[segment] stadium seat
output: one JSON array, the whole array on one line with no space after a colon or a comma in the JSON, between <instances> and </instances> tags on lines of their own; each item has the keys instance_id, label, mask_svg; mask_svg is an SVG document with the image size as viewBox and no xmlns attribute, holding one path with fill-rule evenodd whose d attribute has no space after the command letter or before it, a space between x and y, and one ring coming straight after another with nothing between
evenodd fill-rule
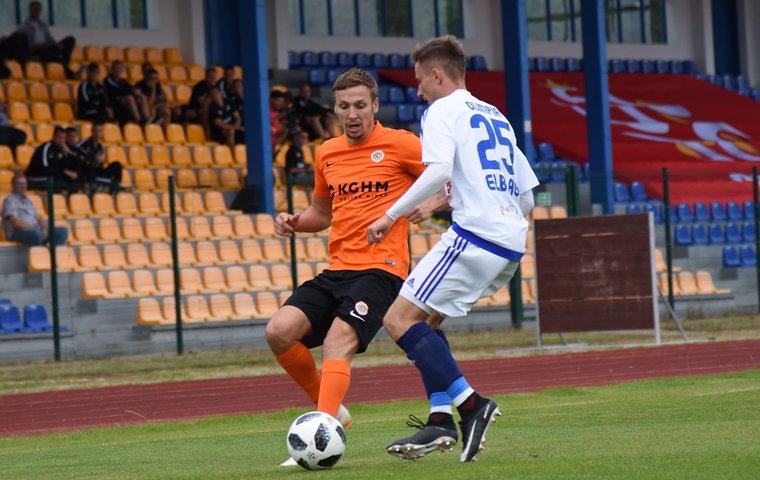
<instances>
[{"instance_id":1,"label":"stadium seat","mask_svg":"<svg viewBox=\"0 0 760 480\"><path fill-rule=\"evenodd\" d=\"M227 265L230 264L236 264L242 261L240 251L236 242L232 240L221 240L218 244L218 263Z\"/></svg>"},{"instance_id":2,"label":"stadium seat","mask_svg":"<svg viewBox=\"0 0 760 480\"><path fill-rule=\"evenodd\" d=\"M258 318L262 318L260 314L257 310L252 295L247 293L236 293L233 297L233 314L236 320L246 320Z\"/></svg>"},{"instance_id":3,"label":"stadium seat","mask_svg":"<svg viewBox=\"0 0 760 480\"><path fill-rule=\"evenodd\" d=\"M314 68L319 66L319 59L316 53L312 51L304 51L300 53L301 67Z\"/></svg>"},{"instance_id":4,"label":"stadium seat","mask_svg":"<svg viewBox=\"0 0 760 480\"><path fill-rule=\"evenodd\" d=\"M677 205L677 211L678 221L686 223L693 222L694 220L694 215L691 204L685 203L686 202L682 202Z\"/></svg>"},{"instance_id":5,"label":"stadium seat","mask_svg":"<svg viewBox=\"0 0 760 480\"><path fill-rule=\"evenodd\" d=\"M197 268L188 267L180 269L180 288L183 294L194 294L203 292L203 288L200 271Z\"/></svg>"},{"instance_id":6,"label":"stadium seat","mask_svg":"<svg viewBox=\"0 0 760 480\"><path fill-rule=\"evenodd\" d=\"M105 265L101 257L100 252L96 246L92 245L83 245L79 247L77 264L73 270L80 272L98 270L104 268Z\"/></svg>"},{"instance_id":7,"label":"stadium seat","mask_svg":"<svg viewBox=\"0 0 760 480\"><path fill-rule=\"evenodd\" d=\"M285 262L289 259L284 249L283 242L278 238L267 238L263 242L262 252L265 260L269 262Z\"/></svg>"},{"instance_id":8,"label":"stadium seat","mask_svg":"<svg viewBox=\"0 0 760 480\"><path fill-rule=\"evenodd\" d=\"M608 69L609 73L621 73L625 71L625 66L624 62L620 59L608 59Z\"/></svg>"},{"instance_id":9,"label":"stadium seat","mask_svg":"<svg viewBox=\"0 0 760 480\"><path fill-rule=\"evenodd\" d=\"M91 219L78 219L74 222L72 234L74 243L81 244L97 243L99 239L96 234L94 223Z\"/></svg>"},{"instance_id":10,"label":"stadium seat","mask_svg":"<svg viewBox=\"0 0 760 480\"><path fill-rule=\"evenodd\" d=\"M401 104L396 106L396 119L397 123L404 124L409 124L415 122L415 112L414 107L407 104Z\"/></svg>"},{"instance_id":11,"label":"stadium seat","mask_svg":"<svg viewBox=\"0 0 760 480\"><path fill-rule=\"evenodd\" d=\"M188 228L185 219L181 217L177 217L175 221L176 225L177 232L177 236L178 240L188 240L190 237ZM171 224L169 224L168 228L170 235L172 231Z\"/></svg>"},{"instance_id":12,"label":"stadium seat","mask_svg":"<svg viewBox=\"0 0 760 480\"><path fill-rule=\"evenodd\" d=\"M328 84L327 76L327 70L320 68L313 68L308 71L308 81L310 85L315 86L323 86Z\"/></svg>"},{"instance_id":13,"label":"stadium seat","mask_svg":"<svg viewBox=\"0 0 760 480\"><path fill-rule=\"evenodd\" d=\"M184 105L188 104L192 94L192 91L190 87L186 85L176 85L174 91L174 96L176 104L180 105Z\"/></svg>"},{"instance_id":14,"label":"stadium seat","mask_svg":"<svg viewBox=\"0 0 760 480\"><path fill-rule=\"evenodd\" d=\"M54 62L50 62L45 64L45 77L48 82L64 82L66 79L65 71L62 64ZM50 86L55 87L56 83L54 83ZM69 86L66 86L67 91Z\"/></svg>"},{"instance_id":15,"label":"stadium seat","mask_svg":"<svg viewBox=\"0 0 760 480\"><path fill-rule=\"evenodd\" d=\"M124 298L136 296L131 283L129 274L125 271L121 270L112 270L107 273L107 288L109 296L113 298Z\"/></svg>"},{"instance_id":16,"label":"stadium seat","mask_svg":"<svg viewBox=\"0 0 760 480\"><path fill-rule=\"evenodd\" d=\"M235 237L240 238L250 238L256 236L256 233L254 227L253 222L250 215L235 215L233 218L233 225L234 233Z\"/></svg>"},{"instance_id":17,"label":"stadium seat","mask_svg":"<svg viewBox=\"0 0 760 480\"><path fill-rule=\"evenodd\" d=\"M140 65L145 62L145 57L142 49L135 47L126 47L123 52L124 54L124 61L129 64L133 64Z\"/></svg>"},{"instance_id":18,"label":"stadium seat","mask_svg":"<svg viewBox=\"0 0 760 480\"><path fill-rule=\"evenodd\" d=\"M726 238L726 243L735 244L742 243L742 236L740 228L738 224L732 223L728 223L725 228Z\"/></svg>"},{"instance_id":19,"label":"stadium seat","mask_svg":"<svg viewBox=\"0 0 760 480\"><path fill-rule=\"evenodd\" d=\"M126 260L130 268L146 268L152 266L146 247L142 241L139 243L131 243L127 244L126 253Z\"/></svg>"},{"instance_id":20,"label":"stadium seat","mask_svg":"<svg viewBox=\"0 0 760 480\"><path fill-rule=\"evenodd\" d=\"M13 153L9 147L5 145L0 145L0 169L10 169L14 164ZM8 170L7 173L11 174L13 173ZM9 192L11 190L4 190ZM7 184L10 186L10 183Z\"/></svg>"},{"instance_id":21,"label":"stadium seat","mask_svg":"<svg viewBox=\"0 0 760 480\"><path fill-rule=\"evenodd\" d=\"M642 213L642 209L640 204L636 203L628 203L626 206L626 214L638 214Z\"/></svg>"},{"instance_id":22,"label":"stadium seat","mask_svg":"<svg viewBox=\"0 0 760 480\"><path fill-rule=\"evenodd\" d=\"M220 170L219 175L219 185L222 190L235 190L239 189L241 185L241 181L237 170L233 168L225 168Z\"/></svg>"},{"instance_id":23,"label":"stadium seat","mask_svg":"<svg viewBox=\"0 0 760 480\"><path fill-rule=\"evenodd\" d=\"M6 66L10 72L10 77L11 79L20 81L24 79L24 74L21 66L18 61L12 60L6 60L5 63Z\"/></svg>"},{"instance_id":24,"label":"stadium seat","mask_svg":"<svg viewBox=\"0 0 760 480\"><path fill-rule=\"evenodd\" d=\"M624 184L619 182L615 182L614 189L615 201L621 203L630 203L631 199L630 193L627 186Z\"/></svg>"},{"instance_id":25,"label":"stadium seat","mask_svg":"<svg viewBox=\"0 0 760 480\"><path fill-rule=\"evenodd\" d=\"M53 327L48 320L48 315L44 305L38 304L28 304L24 306L24 326L33 332L43 332L52 331ZM59 330L68 330L66 326L61 326Z\"/></svg>"},{"instance_id":26,"label":"stadium seat","mask_svg":"<svg viewBox=\"0 0 760 480\"><path fill-rule=\"evenodd\" d=\"M265 261L259 241L253 238L244 238L241 243L240 255L242 260L247 263L253 263Z\"/></svg>"},{"instance_id":27,"label":"stadium seat","mask_svg":"<svg viewBox=\"0 0 760 480\"><path fill-rule=\"evenodd\" d=\"M669 291L668 286L667 277L667 273L662 273L658 275L658 282L659 286L663 293L663 294L667 295ZM673 296L679 296L682 294L679 285L677 276L674 276L672 282Z\"/></svg>"},{"instance_id":28,"label":"stadium seat","mask_svg":"<svg viewBox=\"0 0 760 480\"><path fill-rule=\"evenodd\" d=\"M706 226L702 224L698 224L693 226L692 233L692 239L694 245L707 245L709 242L708 234L708 230Z\"/></svg>"},{"instance_id":29,"label":"stadium seat","mask_svg":"<svg viewBox=\"0 0 760 480\"><path fill-rule=\"evenodd\" d=\"M267 237L275 237L274 226L274 220L272 216L268 214L264 213L260 213L255 215L254 220L255 229L258 236Z\"/></svg>"},{"instance_id":30,"label":"stadium seat","mask_svg":"<svg viewBox=\"0 0 760 480\"><path fill-rule=\"evenodd\" d=\"M369 57L366 53L360 52L354 54L354 66L364 69L370 68L370 62Z\"/></svg>"},{"instance_id":31,"label":"stadium seat","mask_svg":"<svg viewBox=\"0 0 760 480\"><path fill-rule=\"evenodd\" d=\"M731 289L719 289L715 287L711 274L707 271L697 271L695 277L698 290L698 293L702 295L726 295L731 294Z\"/></svg>"},{"instance_id":32,"label":"stadium seat","mask_svg":"<svg viewBox=\"0 0 760 480\"><path fill-rule=\"evenodd\" d=\"M302 66L300 57L297 52L295 52L291 50L290 49L287 53L288 57L288 65L290 69L296 69L301 67Z\"/></svg>"},{"instance_id":33,"label":"stadium seat","mask_svg":"<svg viewBox=\"0 0 760 480\"><path fill-rule=\"evenodd\" d=\"M534 60L533 70L539 72L545 72L550 70L550 64L549 60L545 57L535 57Z\"/></svg>"},{"instance_id":34,"label":"stadium seat","mask_svg":"<svg viewBox=\"0 0 760 480\"><path fill-rule=\"evenodd\" d=\"M475 71L484 71L488 70L486 61L484 56L480 55L474 55L469 58L469 66L470 70Z\"/></svg>"},{"instance_id":35,"label":"stadium seat","mask_svg":"<svg viewBox=\"0 0 760 480\"><path fill-rule=\"evenodd\" d=\"M694 205L694 215L695 221L700 222L709 222L711 217L707 206L705 202L696 202Z\"/></svg>"},{"instance_id":36,"label":"stadium seat","mask_svg":"<svg viewBox=\"0 0 760 480\"><path fill-rule=\"evenodd\" d=\"M16 332L23 333L28 333L33 331L29 328L24 326L23 324L17 307L11 304L0 304L0 333L12 333Z\"/></svg>"},{"instance_id":37,"label":"stadium seat","mask_svg":"<svg viewBox=\"0 0 760 480\"><path fill-rule=\"evenodd\" d=\"M195 243L197 264L202 265L217 265L221 264L215 244L213 242L206 240L202 240Z\"/></svg>"},{"instance_id":38,"label":"stadium seat","mask_svg":"<svg viewBox=\"0 0 760 480\"><path fill-rule=\"evenodd\" d=\"M714 224L710 224L708 231L709 235L709 243L714 244L724 244L726 241L724 228L719 224Z\"/></svg>"},{"instance_id":39,"label":"stadium seat","mask_svg":"<svg viewBox=\"0 0 760 480\"><path fill-rule=\"evenodd\" d=\"M402 69L406 68L404 56L398 53L392 53L387 55L387 68L394 69Z\"/></svg>"},{"instance_id":40,"label":"stadium seat","mask_svg":"<svg viewBox=\"0 0 760 480\"><path fill-rule=\"evenodd\" d=\"M144 219L144 236L147 241L159 242L168 240L169 238L166 227L162 218L158 217L148 217Z\"/></svg>"},{"instance_id":41,"label":"stadium seat","mask_svg":"<svg viewBox=\"0 0 760 480\"><path fill-rule=\"evenodd\" d=\"M353 66L353 62L351 54L347 52L339 52L335 54L336 60L336 66L345 68L349 68Z\"/></svg>"},{"instance_id":42,"label":"stadium seat","mask_svg":"<svg viewBox=\"0 0 760 480\"><path fill-rule=\"evenodd\" d=\"M244 268L239 265L233 265L226 268L225 275L225 291L230 292L239 292L248 291L250 287L249 286L247 276Z\"/></svg>"},{"instance_id":43,"label":"stadium seat","mask_svg":"<svg viewBox=\"0 0 760 480\"><path fill-rule=\"evenodd\" d=\"M47 102L50 100L48 90L46 84L35 83L28 86L28 92L29 100L40 102ZM48 109L49 111L49 104ZM33 111L34 114L34 108Z\"/></svg>"},{"instance_id":44,"label":"stadium seat","mask_svg":"<svg viewBox=\"0 0 760 480\"><path fill-rule=\"evenodd\" d=\"M116 244L114 245L108 244L103 247L103 269L123 269L129 267L121 245Z\"/></svg>"},{"instance_id":45,"label":"stadium seat","mask_svg":"<svg viewBox=\"0 0 760 480\"><path fill-rule=\"evenodd\" d=\"M54 106L53 116L56 122L66 123L70 123L74 121L74 114L70 104L62 102L57 102Z\"/></svg>"},{"instance_id":46,"label":"stadium seat","mask_svg":"<svg viewBox=\"0 0 760 480\"><path fill-rule=\"evenodd\" d=\"M226 321L231 320L233 315L232 306L229 297L223 294L215 294L210 296L209 301L209 313L210 311L209 321Z\"/></svg>"},{"instance_id":47,"label":"stadium seat","mask_svg":"<svg viewBox=\"0 0 760 480\"><path fill-rule=\"evenodd\" d=\"M186 321L189 323L196 323L210 321L211 316L205 296L195 295L191 295L186 298L185 303Z\"/></svg>"},{"instance_id":48,"label":"stadium seat","mask_svg":"<svg viewBox=\"0 0 760 480\"><path fill-rule=\"evenodd\" d=\"M744 243L753 243L754 245L756 239L754 222L750 223L751 222L745 222L742 226L742 235Z\"/></svg>"},{"instance_id":49,"label":"stadium seat","mask_svg":"<svg viewBox=\"0 0 760 480\"><path fill-rule=\"evenodd\" d=\"M744 245L740 247L741 265L745 267L755 267L757 264L757 257L755 252L754 247L748 245Z\"/></svg>"},{"instance_id":50,"label":"stadium seat","mask_svg":"<svg viewBox=\"0 0 760 480\"><path fill-rule=\"evenodd\" d=\"M256 296L256 304L257 310L263 317L268 318L275 314L279 308L279 302L276 296L271 292L258 292Z\"/></svg>"},{"instance_id":51,"label":"stadium seat","mask_svg":"<svg viewBox=\"0 0 760 480\"><path fill-rule=\"evenodd\" d=\"M402 87L394 86L388 87L388 102L392 104L402 104L407 101L405 92Z\"/></svg>"},{"instance_id":52,"label":"stadium seat","mask_svg":"<svg viewBox=\"0 0 760 480\"><path fill-rule=\"evenodd\" d=\"M627 59L625 62L625 67L627 72L630 73L640 73L641 71L641 64L640 60L636 59Z\"/></svg>"},{"instance_id":53,"label":"stadium seat","mask_svg":"<svg viewBox=\"0 0 760 480\"><path fill-rule=\"evenodd\" d=\"M263 265L250 265L249 270L249 285L251 290L258 291L272 290L274 287L267 267Z\"/></svg>"},{"instance_id":54,"label":"stadium seat","mask_svg":"<svg viewBox=\"0 0 760 480\"><path fill-rule=\"evenodd\" d=\"M121 239L128 242L140 242L144 241L144 233L142 224L139 219L130 217L131 218L123 218L121 226Z\"/></svg>"},{"instance_id":55,"label":"stadium seat","mask_svg":"<svg viewBox=\"0 0 760 480\"><path fill-rule=\"evenodd\" d=\"M374 53L370 55L370 64L371 68L379 69L388 68L387 61L385 54L379 53Z\"/></svg>"},{"instance_id":56,"label":"stadium seat","mask_svg":"<svg viewBox=\"0 0 760 480\"><path fill-rule=\"evenodd\" d=\"M726 203L728 220L733 221L739 221L743 220L744 216L741 207L738 203L733 201L730 201Z\"/></svg>"},{"instance_id":57,"label":"stadium seat","mask_svg":"<svg viewBox=\"0 0 760 480\"><path fill-rule=\"evenodd\" d=\"M186 127L186 136L188 144L199 145L203 145L207 144L204 130L202 126L195 124L188 124Z\"/></svg>"},{"instance_id":58,"label":"stadium seat","mask_svg":"<svg viewBox=\"0 0 760 480\"><path fill-rule=\"evenodd\" d=\"M326 51L322 51L317 54L319 66L324 67L331 68L337 66L337 60L335 54L332 52Z\"/></svg>"},{"instance_id":59,"label":"stadium seat","mask_svg":"<svg viewBox=\"0 0 760 480\"><path fill-rule=\"evenodd\" d=\"M191 238L201 240L206 240L212 237L211 229L207 219L205 216L192 216L189 221L189 230Z\"/></svg>"},{"instance_id":60,"label":"stadium seat","mask_svg":"<svg viewBox=\"0 0 760 480\"><path fill-rule=\"evenodd\" d=\"M144 61L151 64L155 67L155 66L164 64L164 59L162 53L160 49L155 47L149 47L143 49Z\"/></svg>"},{"instance_id":61,"label":"stadium seat","mask_svg":"<svg viewBox=\"0 0 760 480\"><path fill-rule=\"evenodd\" d=\"M693 244L691 228L687 225L676 225L675 230L675 241L676 245L687 246Z\"/></svg>"},{"instance_id":62,"label":"stadium seat","mask_svg":"<svg viewBox=\"0 0 760 480\"><path fill-rule=\"evenodd\" d=\"M681 61L677 60L671 60L669 63L671 72L674 74L679 74L684 73L683 70L683 65Z\"/></svg>"},{"instance_id":63,"label":"stadium seat","mask_svg":"<svg viewBox=\"0 0 760 480\"><path fill-rule=\"evenodd\" d=\"M168 244L160 242L150 244L150 261L152 266L157 267L167 267L173 265L172 254ZM158 283L158 276L157 278L157 285Z\"/></svg>"},{"instance_id":64,"label":"stadium seat","mask_svg":"<svg viewBox=\"0 0 760 480\"><path fill-rule=\"evenodd\" d=\"M750 200L743 202L743 206L744 218L749 221L755 220L754 219L754 205L755 207L754 201L748 201Z\"/></svg>"},{"instance_id":65,"label":"stadium seat","mask_svg":"<svg viewBox=\"0 0 760 480\"><path fill-rule=\"evenodd\" d=\"M571 57L566 59L566 63L567 71L570 72L578 72L582 70L581 59Z\"/></svg>"},{"instance_id":66,"label":"stadium seat","mask_svg":"<svg viewBox=\"0 0 760 480\"><path fill-rule=\"evenodd\" d=\"M202 276L203 293L218 293L226 291L226 286L224 274L221 268L214 266L203 269Z\"/></svg>"},{"instance_id":67,"label":"stadium seat","mask_svg":"<svg viewBox=\"0 0 760 480\"><path fill-rule=\"evenodd\" d=\"M120 216L133 216L138 214L137 204L135 198L135 197L132 193L122 192L118 192L116 198L116 210ZM152 182L152 175L151 180Z\"/></svg>"},{"instance_id":68,"label":"stadium seat","mask_svg":"<svg viewBox=\"0 0 760 480\"><path fill-rule=\"evenodd\" d=\"M688 271L678 272L677 276L678 286L680 291L680 295L696 295L699 293L698 290L696 280L693 273Z\"/></svg>"},{"instance_id":69,"label":"stadium seat","mask_svg":"<svg viewBox=\"0 0 760 480\"><path fill-rule=\"evenodd\" d=\"M710 206L713 221L720 222L724 222L728 219L725 208L723 203L719 202L712 202Z\"/></svg>"},{"instance_id":70,"label":"stadium seat","mask_svg":"<svg viewBox=\"0 0 760 480\"><path fill-rule=\"evenodd\" d=\"M661 74L666 74L671 73L670 68L670 66L668 62L664 60L657 60L655 63L655 69L656 73Z\"/></svg>"},{"instance_id":71,"label":"stadium seat","mask_svg":"<svg viewBox=\"0 0 760 480\"><path fill-rule=\"evenodd\" d=\"M14 122L29 122L31 118L27 104L17 101L10 103L9 110L9 119Z\"/></svg>"},{"instance_id":72,"label":"stadium seat","mask_svg":"<svg viewBox=\"0 0 760 480\"><path fill-rule=\"evenodd\" d=\"M166 141L164 137L164 133L160 125L156 124L146 124L144 128L144 134L145 142L151 145L163 145Z\"/></svg>"},{"instance_id":73,"label":"stadium seat","mask_svg":"<svg viewBox=\"0 0 760 480\"><path fill-rule=\"evenodd\" d=\"M635 181L631 183L630 191L632 200L634 201L643 202L647 201L648 199L644 185L640 182Z\"/></svg>"}]
</instances>

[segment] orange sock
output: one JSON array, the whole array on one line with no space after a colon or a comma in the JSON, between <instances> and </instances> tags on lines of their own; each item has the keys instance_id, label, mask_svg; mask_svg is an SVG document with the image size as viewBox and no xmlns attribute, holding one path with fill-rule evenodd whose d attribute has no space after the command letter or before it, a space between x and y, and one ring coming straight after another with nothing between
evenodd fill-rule
<instances>
[{"instance_id":1,"label":"orange sock","mask_svg":"<svg viewBox=\"0 0 760 480\"><path fill-rule=\"evenodd\" d=\"M303 344L299 342L284 354L275 357L280 365L307 394L313 403L317 403L320 393L321 375L317 369L315 361L309 349Z\"/></svg>"},{"instance_id":2,"label":"orange sock","mask_svg":"<svg viewBox=\"0 0 760 480\"><path fill-rule=\"evenodd\" d=\"M349 388L351 372L349 363L345 360L323 360L322 369L322 380L317 407L318 411L324 412L336 417L340 406Z\"/></svg>"}]
</instances>

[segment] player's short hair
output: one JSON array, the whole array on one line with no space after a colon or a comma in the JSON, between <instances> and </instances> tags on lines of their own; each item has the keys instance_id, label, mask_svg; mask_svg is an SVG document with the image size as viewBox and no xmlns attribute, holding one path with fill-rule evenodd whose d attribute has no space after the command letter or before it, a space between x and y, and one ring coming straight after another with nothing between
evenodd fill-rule
<instances>
[{"instance_id":1,"label":"player's short hair","mask_svg":"<svg viewBox=\"0 0 760 480\"><path fill-rule=\"evenodd\" d=\"M333 96L334 98L336 92L339 91L358 86L365 86L371 91L371 99L374 101L378 96L378 86L375 80L367 71L357 68L352 68L338 76L332 88Z\"/></svg>"},{"instance_id":2,"label":"player's short hair","mask_svg":"<svg viewBox=\"0 0 760 480\"><path fill-rule=\"evenodd\" d=\"M77 129L78 128L73 127L69 126L71 127L66 127L66 129L65 130L67 135L70 134L76 134L78 135L79 133Z\"/></svg>"},{"instance_id":3,"label":"player's short hair","mask_svg":"<svg viewBox=\"0 0 760 480\"><path fill-rule=\"evenodd\" d=\"M89 64L88 63L87 70L89 72L99 72L100 70L100 68L98 64L93 62Z\"/></svg>"},{"instance_id":4,"label":"player's short hair","mask_svg":"<svg viewBox=\"0 0 760 480\"><path fill-rule=\"evenodd\" d=\"M417 45L413 50L411 54L412 59L415 63L426 64L435 64L445 72L447 76L456 80L464 78L466 67L466 61L463 47L459 40L453 35L445 35Z\"/></svg>"},{"instance_id":5,"label":"player's short hair","mask_svg":"<svg viewBox=\"0 0 760 480\"><path fill-rule=\"evenodd\" d=\"M59 134L65 134L66 132L66 131L63 127L59 126L55 126L54 128L53 135L55 136Z\"/></svg>"}]
</instances>

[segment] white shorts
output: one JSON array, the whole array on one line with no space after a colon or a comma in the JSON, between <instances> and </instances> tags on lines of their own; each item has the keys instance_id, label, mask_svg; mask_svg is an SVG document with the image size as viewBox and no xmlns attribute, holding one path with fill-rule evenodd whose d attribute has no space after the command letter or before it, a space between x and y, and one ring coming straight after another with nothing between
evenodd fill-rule
<instances>
[{"instance_id":1,"label":"white shorts","mask_svg":"<svg viewBox=\"0 0 760 480\"><path fill-rule=\"evenodd\" d=\"M492 295L511 279L519 265L519 261L512 261L483 249L457 234L453 229L449 229L435 246L424 256L413 270L401 288L400 295L416 305L429 314L436 311L447 317L461 317L466 315L479 298Z\"/></svg>"}]
</instances>

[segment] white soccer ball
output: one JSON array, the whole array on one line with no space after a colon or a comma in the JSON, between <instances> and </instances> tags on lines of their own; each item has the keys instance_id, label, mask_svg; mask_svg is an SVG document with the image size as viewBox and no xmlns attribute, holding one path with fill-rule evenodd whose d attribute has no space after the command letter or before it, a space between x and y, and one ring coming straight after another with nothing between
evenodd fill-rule
<instances>
[{"instance_id":1,"label":"white soccer ball","mask_svg":"<svg viewBox=\"0 0 760 480\"><path fill-rule=\"evenodd\" d=\"M309 470L330 468L338 462L346 448L346 435L343 427L338 420L326 413L314 411L306 413L298 417L291 425L287 435L286 444L291 457L302 467Z\"/></svg>"}]
</instances>

